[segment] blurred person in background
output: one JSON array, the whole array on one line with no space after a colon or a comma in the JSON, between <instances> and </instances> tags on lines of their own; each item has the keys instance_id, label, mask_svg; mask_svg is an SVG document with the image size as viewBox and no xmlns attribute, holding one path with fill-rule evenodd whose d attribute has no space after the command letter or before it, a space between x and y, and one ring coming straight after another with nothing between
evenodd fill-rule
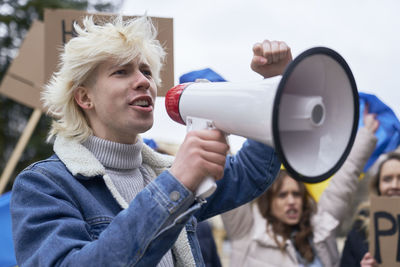
<instances>
[{"instance_id":1,"label":"blurred person in background","mask_svg":"<svg viewBox=\"0 0 400 267\"><path fill-rule=\"evenodd\" d=\"M358 266L367 267L377 267L378 265L376 261L369 252L368 235L370 204L368 201L360 204L358 213L352 228L348 234L345 243L342 254L341 263L342 267L354 267ZM386 154L383 158L378 167L378 171L372 178L369 185L369 195L392 197L400 197L400 153L396 151Z\"/></svg>"}]
</instances>

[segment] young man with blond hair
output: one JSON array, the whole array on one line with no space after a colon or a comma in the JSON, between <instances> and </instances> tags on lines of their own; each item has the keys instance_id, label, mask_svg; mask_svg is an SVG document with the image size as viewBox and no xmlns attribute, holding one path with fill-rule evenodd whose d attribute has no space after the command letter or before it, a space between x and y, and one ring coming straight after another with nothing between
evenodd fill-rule
<instances>
[{"instance_id":1,"label":"young man with blond hair","mask_svg":"<svg viewBox=\"0 0 400 267\"><path fill-rule=\"evenodd\" d=\"M148 18L144 17L125 21L120 17L104 24L95 24L90 16L83 20L83 26L74 25L77 35L66 44L61 55L60 70L55 73L43 92L43 103L54 119L48 139L54 141L54 156L33 164L20 173L14 184L11 205L14 242L18 265L26 266L203 266L203 262L195 231L197 222L231 209L250 201L262 193L274 180L281 164L272 148L251 140L245 142L242 149L234 156L226 156L229 147L223 133L217 130L193 131L187 134L175 158L156 153L143 143L140 134L152 128L157 88L161 83L160 74L165 51L156 39L156 30ZM290 51L284 43L266 41L255 46L253 64L267 72L274 72L282 63L291 59ZM214 194L205 200L195 197L194 193L206 175L217 179L218 187Z\"/></svg>"}]
</instances>

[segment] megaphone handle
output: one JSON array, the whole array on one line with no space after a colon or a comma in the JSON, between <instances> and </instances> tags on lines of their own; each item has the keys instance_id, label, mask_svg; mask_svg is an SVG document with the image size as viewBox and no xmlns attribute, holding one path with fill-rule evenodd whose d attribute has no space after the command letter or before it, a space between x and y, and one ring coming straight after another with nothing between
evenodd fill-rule
<instances>
[{"instance_id":1,"label":"megaphone handle","mask_svg":"<svg viewBox=\"0 0 400 267\"><path fill-rule=\"evenodd\" d=\"M215 127L213 121L205 119L193 117L186 117L187 132L194 130L215 129ZM216 190L217 186L213 177L207 176L199 186L196 191L196 197L204 199L211 195Z\"/></svg>"},{"instance_id":2,"label":"megaphone handle","mask_svg":"<svg viewBox=\"0 0 400 267\"><path fill-rule=\"evenodd\" d=\"M217 187L217 186L213 177L207 176L199 186L196 191L196 197L199 198L205 199L206 198L213 194Z\"/></svg>"}]
</instances>

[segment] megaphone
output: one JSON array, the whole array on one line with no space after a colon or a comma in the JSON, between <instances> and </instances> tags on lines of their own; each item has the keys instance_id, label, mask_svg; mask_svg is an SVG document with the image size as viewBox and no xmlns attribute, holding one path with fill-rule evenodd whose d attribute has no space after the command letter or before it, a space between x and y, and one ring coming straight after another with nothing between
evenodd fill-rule
<instances>
[{"instance_id":1,"label":"megaphone","mask_svg":"<svg viewBox=\"0 0 400 267\"><path fill-rule=\"evenodd\" d=\"M217 128L227 133L241 136L255 140L274 147L281 161L291 176L300 181L311 183L320 182L330 177L341 167L351 150L357 131L359 115L359 107L357 87L351 71L345 60L334 50L324 47L314 47L303 52L290 63L282 75L258 81L244 82L209 82L187 83L178 85L169 90L166 95L165 102L167 112L173 120L182 124L186 124L197 118L208 120Z\"/></svg>"}]
</instances>

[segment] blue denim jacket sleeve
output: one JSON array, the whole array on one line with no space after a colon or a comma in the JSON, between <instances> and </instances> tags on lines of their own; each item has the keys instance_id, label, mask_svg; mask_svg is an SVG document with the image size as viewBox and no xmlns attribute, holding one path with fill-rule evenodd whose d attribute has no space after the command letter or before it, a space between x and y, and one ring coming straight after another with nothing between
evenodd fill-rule
<instances>
[{"instance_id":1,"label":"blue denim jacket sleeve","mask_svg":"<svg viewBox=\"0 0 400 267\"><path fill-rule=\"evenodd\" d=\"M139 194L126 210L122 210L113 219L113 214L107 215L107 210L96 211L105 208L92 201L91 197L84 198L84 189L80 188L73 176L68 177L72 185L62 179L57 172L43 169L43 165L29 168L21 173L14 184L11 205L13 232L17 261L20 266L156 266L164 254L171 248L183 227L195 209L190 207L186 212L180 213L182 206L189 207L193 202L193 195L185 188L167 171L163 172L159 177ZM85 215L103 213L105 217L96 217L99 223L107 222L107 227L94 239L90 231L91 225ZM166 226L169 231L163 231ZM101 203L107 207L108 203ZM171 192L174 196L171 201Z\"/></svg>"},{"instance_id":2,"label":"blue denim jacket sleeve","mask_svg":"<svg viewBox=\"0 0 400 267\"><path fill-rule=\"evenodd\" d=\"M166 170L136 196L127 209L121 211L100 177L97 176L94 188L90 184L85 186L67 171L64 165L58 161L46 161L33 165L22 172L17 178L14 184L11 203L11 211L13 227L13 235L17 261L20 266L155 266L166 252L172 247L183 227L190 225L194 214L201 220L234 208L253 199L262 193L273 181L281 165L273 149L260 143L248 140L236 156L228 157L223 179L219 180L217 191L202 205L193 201L193 195ZM105 224L97 236L93 235L91 227Z\"/></svg>"},{"instance_id":3,"label":"blue denim jacket sleeve","mask_svg":"<svg viewBox=\"0 0 400 267\"><path fill-rule=\"evenodd\" d=\"M203 205L201 209L195 213L198 220L201 221L232 209L251 201L263 193L274 181L279 171L281 164L274 149L268 146L253 140L248 139L244 143L242 147L236 155L232 156L228 156L224 172L223 178L217 182L217 190L207 199L207 203Z\"/></svg>"}]
</instances>

